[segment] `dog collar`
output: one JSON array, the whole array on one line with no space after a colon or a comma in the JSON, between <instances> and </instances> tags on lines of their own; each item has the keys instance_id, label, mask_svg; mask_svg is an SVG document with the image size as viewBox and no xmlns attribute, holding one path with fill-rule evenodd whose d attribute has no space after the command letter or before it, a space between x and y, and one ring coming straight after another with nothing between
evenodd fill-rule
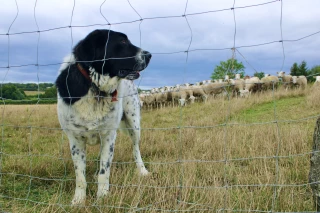
<instances>
[{"instance_id":1,"label":"dog collar","mask_svg":"<svg viewBox=\"0 0 320 213\"><path fill-rule=\"evenodd\" d=\"M91 77L88 74L86 70L82 67L80 63L77 63L77 67L78 69L82 74L89 82L93 84L92 81ZM117 90L114 90L111 94L111 102L115 102L118 101L117 96ZM94 84L97 89L99 88Z\"/></svg>"},{"instance_id":2,"label":"dog collar","mask_svg":"<svg viewBox=\"0 0 320 213\"><path fill-rule=\"evenodd\" d=\"M92 82L92 80L85 69L82 67L80 63L77 63L77 67L78 69L86 79L90 82Z\"/></svg>"}]
</instances>

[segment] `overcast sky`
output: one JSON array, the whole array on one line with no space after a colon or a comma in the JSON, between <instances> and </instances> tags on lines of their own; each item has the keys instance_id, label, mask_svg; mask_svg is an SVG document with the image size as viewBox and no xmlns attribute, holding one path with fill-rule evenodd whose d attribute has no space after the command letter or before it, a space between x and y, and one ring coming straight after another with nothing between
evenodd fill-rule
<instances>
[{"instance_id":1,"label":"overcast sky","mask_svg":"<svg viewBox=\"0 0 320 213\"><path fill-rule=\"evenodd\" d=\"M235 4L233 0L98 0L41 0L35 1L27 0L2 0L0 10L0 68L1 82L54 82L62 59L69 53L74 45L95 29L109 29L122 32L127 34L132 43L152 53L153 57L148 68L142 72L142 77L135 82L143 89L148 88L179 84L187 82L191 83L209 79L216 65L232 57L232 48L234 44L237 49L235 58L244 64L246 74L251 75L256 71L272 74L282 70L288 72L293 63L305 60L309 68L320 64L320 0L287 0L279 1L257 0L237 0ZM278 42L282 39L286 42Z\"/></svg>"}]
</instances>

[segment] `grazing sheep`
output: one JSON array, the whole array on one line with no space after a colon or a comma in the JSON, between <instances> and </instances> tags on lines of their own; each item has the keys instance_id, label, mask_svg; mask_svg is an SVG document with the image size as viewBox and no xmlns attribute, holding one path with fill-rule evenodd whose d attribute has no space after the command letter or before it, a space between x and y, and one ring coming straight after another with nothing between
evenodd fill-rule
<instances>
[{"instance_id":1,"label":"grazing sheep","mask_svg":"<svg viewBox=\"0 0 320 213\"><path fill-rule=\"evenodd\" d=\"M163 105L164 107L167 101L167 91L166 93L165 88L160 88L155 95L155 101L158 109L159 104L161 109L162 109Z\"/></svg>"},{"instance_id":2,"label":"grazing sheep","mask_svg":"<svg viewBox=\"0 0 320 213\"><path fill-rule=\"evenodd\" d=\"M272 90L274 89L272 88L277 89L279 80L280 79L276 76L272 76L268 74L266 75L268 76L263 77L261 80L261 88L262 90L266 90L270 89Z\"/></svg>"},{"instance_id":3,"label":"grazing sheep","mask_svg":"<svg viewBox=\"0 0 320 213\"><path fill-rule=\"evenodd\" d=\"M207 100L207 96L203 88L203 84L202 86L200 85L193 85L191 86L192 90L192 94L194 95L190 96L191 103L194 103L195 98L199 97L202 98L202 99L205 103Z\"/></svg>"},{"instance_id":4,"label":"grazing sheep","mask_svg":"<svg viewBox=\"0 0 320 213\"><path fill-rule=\"evenodd\" d=\"M292 82L294 86L294 87L302 89L305 89L307 85L307 78L304 76L292 76Z\"/></svg>"},{"instance_id":5,"label":"grazing sheep","mask_svg":"<svg viewBox=\"0 0 320 213\"><path fill-rule=\"evenodd\" d=\"M234 97L238 97L238 96L240 93L240 91L244 90L245 85L245 81L242 79L234 79L236 80L231 79L230 82L230 83L233 87L232 88L232 94ZM240 96L241 98L241 95Z\"/></svg>"},{"instance_id":6,"label":"grazing sheep","mask_svg":"<svg viewBox=\"0 0 320 213\"><path fill-rule=\"evenodd\" d=\"M208 84L212 82L212 80L204 80L202 81L202 85L205 85ZM200 85L201 83L197 85ZM197 84L197 83L196 84Z\"/></svg>"},{"instance_id":7,"label":"grazing sheep","mask_svg":"<svg viewBox=\"0 0 320 213\"><path fill-rule=\"evenodd\" d=\"M147 92L144 98L144 105L145 105L147 109L152 109L154 104L155 104L155 94L148 92Z\"/></svg>"},{"instance_id":8,"label":"grazing sheep","mask_svg":"<svg viewBox=\"0 0 320 213\"><path fill-rule=\"evenodd\" d=\"M140 103L140 107L142 108L143 107L146 95L146 91L142 91L139 95Z\"/></svg>"},{"instance_id":9,"label":"grazing sheep","mask_svg":"<svg viewBox=\"0 0 320 213\"><path fill-rule=\"evenodd\" d=\"M261 83L259 78L258 77L254 77L248 78L246 76L245 83L245 89L238 92L240 92L240 97L248 96L252 94L252 92L256 92L261 90Z\"/></svg>"},{"instance_id":10,"label":"grazing sheep","mask_svg":"<svg viewBox=\"0 0 320 213\"><path fill-rule=\"evenodd\" d=\"M261 82L259 78L257 77L252 77L250 78L245 80L245 89L247 89L250 93L259 91L261 87Z\"/></svg>"},{"instance_id":11,"label":"grazing sheep","mask_svg":"<svg viewBox=\"0 0 320 213\"><path fill-rule=\"evenodd\" d=\"M235 74L235 80L237 80L241 79L241 75L239 74Z\"/></svg>"},{"instance_id":12,"label":"grazing sheep","mask_svg":"<svg viewBox=\"0 0 320 213\"><path fill-rule=\"evenodd\" d=\"M290 88L292 88L293 84L292 83L292 76L290 75L285 75L285 72L283 71L279 71L281 72L277 72L279 78L283 79L282 80L283 87L287 90Z\"/></svg>"},{"instance_id":13,"label":"grazing sheep","mask_svg":"<svg viewBox=\"0 0 320 213\"><path fill-rule=\"evenodd\" d=\"M215 83L211 83L206 85L202 85L204 86L202 87L204 92L208 95L213 95L211 96L215 97L220 94L224 91L225 91L225 87L229 84L226 82L217 82Z\"/></svg>"},{"instance_id":14,"label":"grazing sheep","mask_svg":"<svg viewBox=\"0 0 320 213\"><path fill-rule=\"evenodd\" d=\"M179 106L183 106L186 105L186 101L188 97L187 90L186 90L182 87L180 85L176 85L172 90L171 92L173 107L175 103L179 103L181 105Z\"/></svg>"},{"instance_id":15,"label":"grazing sheep","mask_svg":"<svg viewBox=\"0 0 320 213\"><path fill-rule=\"evenodd\" d=\"M173 99L172 94L173 96L172 91L173 93L173 87L171 86L165 86L164 89L167 94L167 101L166 101L168 104L169 106L170 104L173 105Z\"/></svg>"},{"instance_id":16,"label":"grazing sheep","mask_svg":"<svg viewBox=\"0 0 320 213\"><path fill-rule=\"evenodd\" d=\"M313 87L319 87L320 85L320 76L314 76L314 77L316 80L313 85Z\"/></svg>"}]
</instances>

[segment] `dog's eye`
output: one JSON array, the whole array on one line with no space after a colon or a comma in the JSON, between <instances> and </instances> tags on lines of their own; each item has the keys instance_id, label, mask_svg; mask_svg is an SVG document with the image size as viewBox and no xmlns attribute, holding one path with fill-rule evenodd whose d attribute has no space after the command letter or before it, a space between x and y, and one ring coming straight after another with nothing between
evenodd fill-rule
<instances>
[{"instance_id":1,"label":"dog's eye","mask_svg":"<svg viewBox=\"0 0 320 213\"><path fill-rule=\"evenodd\" d=\"M127 44L127 40L123 40L125 39L121 40L122 45L123 44Z\"/></svg>"}]
</instances>

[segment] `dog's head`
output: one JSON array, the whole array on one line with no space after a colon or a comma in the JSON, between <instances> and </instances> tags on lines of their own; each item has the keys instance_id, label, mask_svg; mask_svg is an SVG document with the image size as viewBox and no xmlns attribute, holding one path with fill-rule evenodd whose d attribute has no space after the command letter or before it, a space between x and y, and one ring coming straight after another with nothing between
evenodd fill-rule
<instances>
[{"instance_id":1,"label":"dog's head","mask_svg":"<svg viewBox=\"0 0 320 213\"><path fill-rule=\"evenodd\" d=\"M76 60L86 67L90 68L94 68L95 72L112 77L118 76L120 78L124 78L130 80L138 79L140 75L139 72L146 68L151 58L151 54L133 45L125 34L109 30L95 30L88 35L75 46L73 52L76 58Z\"/></svg>"}]
</instances>

